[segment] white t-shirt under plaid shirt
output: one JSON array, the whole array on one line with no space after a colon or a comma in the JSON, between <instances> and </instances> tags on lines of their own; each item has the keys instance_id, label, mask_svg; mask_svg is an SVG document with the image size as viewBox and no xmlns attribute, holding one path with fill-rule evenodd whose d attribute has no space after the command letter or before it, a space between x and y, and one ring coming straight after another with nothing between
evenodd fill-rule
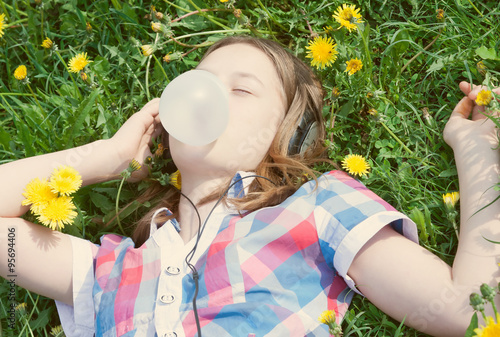
<instances>
[{"instance_id":1,"label":"white t-shirt under plaid shirt","mask_svg":"<svg viewBox=\"0 0 500 337\"><path fill-rule=\"evenodd\" d=\"M207 336L329 336L327 326L318 322L318 318L324 310L335 310L338 322L342 320L356 287L347 272L356 254L375 233L388 224L413 241L418 242L416 226L409 218L397 211L358 181L339 171L333 171L319 176L317 187L314 180L305 184L280 205L264 208L254 212L240 214L220 203L210 216L191 261L199 272L199 290L196 302L202 333ZM191 270L186 265L185 258L195 244L196 237L185 245L178 232L180 228L175 219L166 222L159 229L153 221L150 238L140 247L135 248L131 239L115 235L103 235L100 246L78 238L72 238L74 262L73 275L74 307L57 302L62 325L67 336L164 336L196 336L197 332L192 302L195 291ZM229 192L229 196L239 196L254 178L250 173L239 172L233 179L235 183Z\"/></svg>"}]
</instances>

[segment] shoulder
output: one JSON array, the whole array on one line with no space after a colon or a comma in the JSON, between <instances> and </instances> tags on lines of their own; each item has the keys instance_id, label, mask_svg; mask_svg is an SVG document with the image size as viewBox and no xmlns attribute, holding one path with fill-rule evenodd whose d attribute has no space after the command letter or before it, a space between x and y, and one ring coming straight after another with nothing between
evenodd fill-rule
<instances>
[{"instance_id":1,"label":"shoulder","mask_svg":"<svg viewBox=\"0 0 500 337\"><path fill-rule=\"evenodd\" d=\"M316 205L333 202L340 206L341 202L352 206L361 205L368 203L380 206L383 210L392 211L395 209L375 193L368 188L360 181L352 177L343 171L335 170L324 173L315 180L311 180L303 185L297 192L296 196L308 197L314 199Z\"/></svg>"}]
</instances>

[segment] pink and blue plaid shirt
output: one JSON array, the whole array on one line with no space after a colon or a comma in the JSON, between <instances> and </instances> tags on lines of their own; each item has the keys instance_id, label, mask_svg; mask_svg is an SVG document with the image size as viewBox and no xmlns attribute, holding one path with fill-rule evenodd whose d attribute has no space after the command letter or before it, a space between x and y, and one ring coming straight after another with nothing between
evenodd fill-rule
<instances>
[{"instance_id":1,"label":"pink and blue plaid shirt","mask_svg":"<svg viewBox=\"0 0 500 337\"><path fill-rule=\"evenodd\" d=\"M210 217L191 262L195 265L200 274L197 304L202 333L209 336L329 336L327 326L318 322L318 318L324 310L335 310L338 322L342 320L355 289L355 284L346 273L356 254L367 241L385 225L390 224L402 234L417 242L416 227L410 219L398 212L359 182L341 171L333 171L320 176L316 189L314 180L306 183L282 204L241 215L220 203ZM142 337L183 336L196 336L197 332L192 303L195 289L191 271L185 263L185 258L196 242L196 237L185 245L178 233L180 229L176 221L172 219L159 228L152 222L150 238L139 248L135 248L131 239L115 235L103 235L100 246L78 238L72 238L74 262L73 279L74 307L56 302L66 336L138 336ZM236 175L233 181L237 182L228 193L233 197L244 191L253 178L240 179L250 174L241 172Z\"/></svg>"}]
</instances>

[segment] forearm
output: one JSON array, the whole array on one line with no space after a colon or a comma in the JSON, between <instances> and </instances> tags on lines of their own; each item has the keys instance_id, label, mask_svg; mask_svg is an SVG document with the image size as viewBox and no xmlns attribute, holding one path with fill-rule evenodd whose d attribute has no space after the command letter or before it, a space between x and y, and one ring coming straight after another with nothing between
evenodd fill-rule
<instances>
[{"instance_id":1,"label":"forearm","mask_svg":"<svg viewBox=\"0 0 500 337\"><path fill-rule=\"evenodd\" d=\"M23 159L8 163L0 166L0 186L4 187L0 199L0 217L12 217L19 216L25 213L28 208L20 205L24 198L22 194L27 183L35 178L48 178L54 169L62 165L70 166L76 169L82 177L83 185L88 185L113 179L118 177L120 172L126 167L127 163L118 162L108 141L104 140L100 140L86 145L66 150Z\"/></svg>"},{"instance_id":2,"label":"forearm","mask_svg":"<svg viewBox=\"0 0 500 337\"><path fill-rule=\"evenodd\" d=\"M460 185L460 211L461 215L459 244L453 268L454 279L461 284L473 285L483 283L497 284L498 269L497 260L500 255L500 245L492 243L486 240L500 241L500 200L496 200L500 194L493 187L499 183L500 171L500 150L494 148L499 144L494 136L489 138L474 140L460 144L460 148L454 150Z\"/></svg>"}]
</instances>

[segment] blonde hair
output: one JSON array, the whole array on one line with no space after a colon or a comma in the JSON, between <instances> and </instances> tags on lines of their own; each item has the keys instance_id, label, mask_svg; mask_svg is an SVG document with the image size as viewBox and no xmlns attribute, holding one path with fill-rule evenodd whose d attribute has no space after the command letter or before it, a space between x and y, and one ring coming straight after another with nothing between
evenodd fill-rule
<instances>
[{"instance_id":1,"label":"blonde hair","mask_svg":"<svg viewBox=\"0 0 500 337\"><path fill-rule=\"evenodd\" d=\"M233 44L247 44L260 50L266 54L274 65L283 88L285 105L285 116L264 158L254 170L256 174L267 178L254 180L249 187L249 191L246 196L238 199L230 199L230 203L241 211L253 211L263 207L276 205L282 202L297 190L299 186L309 178L316 178L311 166L320 161L325 161L323 141L325 133L324 124L322 118L323 96L322 86L310 68L298 58L287 51L275 41L245 36L232 36L220 40L209 48L202 59L215 50ZM132 237L139 247L149 236L150 222L154 212L159 207L168 207L176 215L181 194L173 187L162 188L153 186L139 201L146 200L156 195L163 194L156 207L146 214L138 223ZM288 151L289 143L306 111L310 114L317 123L319 128L317 138L304 153L300 154L289 155ZM202 200L200 204L215 200L223 196L229 185L229 182Z\"/></svg>"}]
</instances>

